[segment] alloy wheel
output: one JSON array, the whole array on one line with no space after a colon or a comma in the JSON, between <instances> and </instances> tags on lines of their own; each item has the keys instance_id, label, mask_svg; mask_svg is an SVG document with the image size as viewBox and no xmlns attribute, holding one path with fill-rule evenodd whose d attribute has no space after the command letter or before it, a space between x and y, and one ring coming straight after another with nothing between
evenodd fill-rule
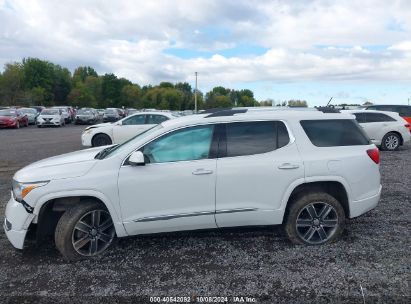
<instances>
[{"instance_id":1,"label":"alloy wheel","mask_svg":"<svg viewBox=\"0 0 411 304\"><path fill-rule=\"evenodd\" d=\"M74 248L80 255L87 256L94 256L104 251L112 242L115 236L115 231L113 223L109 213L104 210L94 210L85 214L76 224L72 233L72 244Z\"/></svg>"},{"instance_id":2,"label":"alloy wheel","mask_svg":"<svg viewBox=\"0 0 411 304\"><path fill-rule=\"evenodd\" d=\"M398 147L399 143L398 137L394 135L389 135L385 140L385 146L390 150L394 150Z\"/></svg>"},{"instance_id":3,"label":"alloy wheel","mask_svg":"<svg viewBox=\"0 0 411 304\"><path fill-rule=\"evenodd\" d=\"M297 216L296 225L297 235L308 244L319 244L327 242L334 234L338 227L338 216L336 210L330 205L324 202L313 202L304 207Z\"/></svg>"}]
</instances>

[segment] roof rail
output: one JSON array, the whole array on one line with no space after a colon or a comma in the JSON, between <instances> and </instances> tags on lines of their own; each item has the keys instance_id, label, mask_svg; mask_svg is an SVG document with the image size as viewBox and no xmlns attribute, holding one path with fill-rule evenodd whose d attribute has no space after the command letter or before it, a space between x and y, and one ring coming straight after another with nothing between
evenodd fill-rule
<instances>
[{"instance_id":1,"label":"roof rail","mask_svg":"<svg viewBox=\"0 0 411 304\"><path fill-rule=\"evenodd\" d=\"M225 110L216 111L212 113L211 114L206 116L205 118L215 117L226 116L232 116L235 114L245 113L249 110L245 109L223 109Z\"/></svg>"}]
</instances>

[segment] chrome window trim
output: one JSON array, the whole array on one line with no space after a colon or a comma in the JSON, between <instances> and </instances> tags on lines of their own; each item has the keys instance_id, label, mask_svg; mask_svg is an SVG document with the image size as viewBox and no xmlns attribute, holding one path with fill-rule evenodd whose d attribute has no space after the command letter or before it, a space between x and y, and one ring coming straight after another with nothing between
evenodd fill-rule
<instances>
[{"instance_id":1,"label":"chrome window trim","mask_svg":"<svg viewBox=\"0 0 411 304\"><path fill-rule=\"evenodd\" d=\"M224 209L213 211L205 211L189 213L176 214L164 215L156 216L152 216L140 218L133 220L135 222L147 222L163 220L167 220L179 218L190 217L201 216L206 215L225 214L230 213L245 212L256 211L259 209L255 208L237 208L235 209Z\"/></svg>"}]
</instances>

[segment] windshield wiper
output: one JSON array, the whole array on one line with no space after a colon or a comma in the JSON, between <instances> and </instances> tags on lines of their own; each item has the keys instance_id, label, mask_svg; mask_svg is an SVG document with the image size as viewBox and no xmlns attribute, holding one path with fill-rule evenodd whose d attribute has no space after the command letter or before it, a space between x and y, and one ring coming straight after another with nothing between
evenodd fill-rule
<instances>
[{"instance_id":1,"label":"windshield wiper","mask_svg":"<svg viewBox=\"0 0 411 304\"><path fill-rule=\"evenodd\" d=\"M95 159L102 159L106 157L104 156L107 156L110 152L112 150L118 146L118 144L116 144L116 145L108 147L102 150L96 154Z\"/></svg>"}]
</instances>

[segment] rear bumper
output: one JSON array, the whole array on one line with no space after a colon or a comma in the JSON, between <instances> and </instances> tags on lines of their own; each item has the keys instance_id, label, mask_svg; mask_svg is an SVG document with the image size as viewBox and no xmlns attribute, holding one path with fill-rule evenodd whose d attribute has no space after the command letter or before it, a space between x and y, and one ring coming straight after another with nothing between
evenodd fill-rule
<instances>
[{"instance_id":1,"label":"rear bumper","mask_svg":"<svg viewBox=\"0 0 411 304\"><path fill-rule=\"evenodd\" d=\"M376 195L374 195L365 199L354 201L350 204L350 218L353 218L361 215L375 208L377 205L379 201L381 193L382 188L381 184L378 191Z\"/></svg>"}]
</instances>

